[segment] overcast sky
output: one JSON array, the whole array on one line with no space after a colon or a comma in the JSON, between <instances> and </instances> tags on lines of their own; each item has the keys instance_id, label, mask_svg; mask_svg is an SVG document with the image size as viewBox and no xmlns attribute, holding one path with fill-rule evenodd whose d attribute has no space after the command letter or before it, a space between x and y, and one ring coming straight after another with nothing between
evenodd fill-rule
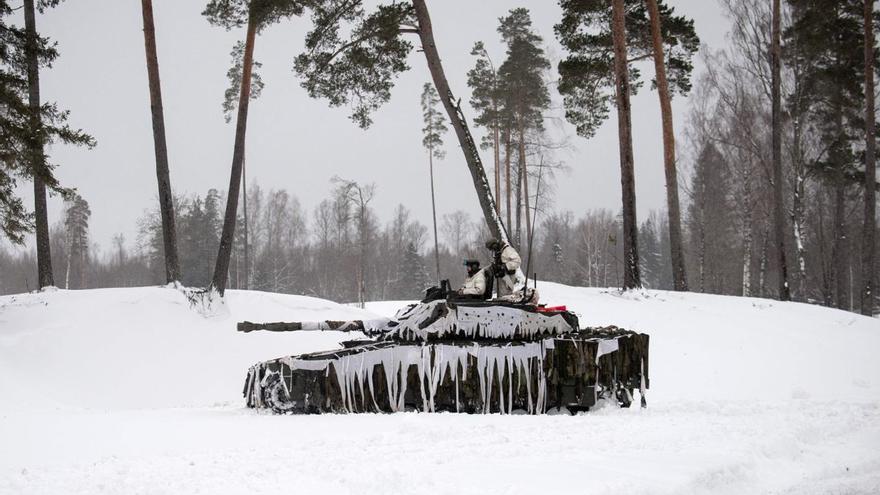
<instances>
[{"instance_id":1,"label":"overcast sky","mask_svg":"<svg viewBox=\"0 0 880 495\"><path fill-rule=\"evenodd\" d=\"M294 56L300 52L308 19L294 19L276 24L257 37L255 58L264 64L261 73L266 85L262 97L250 106L247 140L249 184L258 183L265 188L287 188L309 211L331 190L330 179L334 175L378 186L373 206L384 224L398 203L408 206L423 224L431 224L427 156L421 145L420 91L429 76L423 55L415 50L410 57L411 70L399 77L390 102L375 114L373 127L364 132L348 119L348 108L329 109L325 101L309 99L291 69ZM90 204L92 241L106 247L114 235L121 232L132 246L136 236L136 219L155 202L157 190L142 29L141 4L138 0L71 0L37 18L39 32L58 41L61 55L53 67L40 73L43 101L55 101L71 111L71 123L90 132L99 142L93 151L56 146L49 149L61 183L76 188ZM227 189L234 127L224 122L221 107L231 46L245 34L210 26L200 14L205 0L153 0L172 184L176 192L202 195L210 188ZM528 7L554 66L563 53L551 30L561 15L555 0L498 1L434 0L429 2L438 47L453 91L466 103L469 98L465 72L473 66L472 42L483 39L496 61L504 58L496 30L498 18L514 7ZM569 138L571 147L559 155L571 171L557 178L556 210L570 210L579 215L590 208L621 208L616 121L613 114L591 141L579 138L569 124L549 125L556 139ZM666 204L658 97L646 86L632 102L638 214L641 218ZM462 208L478 220L479 208L467 167L453 134L446 136L447 158L435 166L438 216ZM723 45L728 24L715 0L668 0L677 12L693 18L700 40L714 48ZM680 97L674 101L676 132L681 137L688 102ZM62 201L50 197L50 223L60 219ZM29 183L18 190L32 206ZM483 153L484 163L491 167L491 151ZM648 64L642 73L650 79L654 68Z\"/></svg>"}]
</instances>

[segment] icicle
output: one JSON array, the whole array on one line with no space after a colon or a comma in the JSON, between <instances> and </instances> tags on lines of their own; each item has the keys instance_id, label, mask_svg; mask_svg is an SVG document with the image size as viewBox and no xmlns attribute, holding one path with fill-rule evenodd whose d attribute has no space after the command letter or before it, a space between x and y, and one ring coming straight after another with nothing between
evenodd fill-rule
<instances>
[{"instance_id":1,"label":"icicle","mask_svg":"<svg viewBox=\"0 0 880 495\"><path fill-rule=\"evenodd\" d=\"M645 397L646 388L644 368L644 357L640 361L640 400L642 408L646 407L646 395Z\"/></svg>"}]
</instances>

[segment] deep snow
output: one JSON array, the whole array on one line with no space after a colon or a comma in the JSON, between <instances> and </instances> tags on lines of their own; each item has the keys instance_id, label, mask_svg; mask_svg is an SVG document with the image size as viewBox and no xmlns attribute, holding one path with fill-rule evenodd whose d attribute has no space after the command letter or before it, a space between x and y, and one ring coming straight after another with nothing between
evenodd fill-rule
<instances>
[{"instance_id":1,"label":"deep snow","mask_svg":"<svg viewBox=\"0 0 880 495\"><path fill-rule=\"evenodd\" d=\"M273 416L244 409L240 393L247 367L258 360L333 347L354 335L328 332L238 334L234 322L372 318L392 315L403 303L369 303L367 311L315 298L230 290L225 303L207 317L190 308L182 293L169 288L149 288L61 291L0 297L0 493L275 493L286 491L332 493L517 493L552 492L604 493L616 490L640 493L880 493L880 321L845 312L797 303L656 291L630 293L538 283L544 302L567 305L580 314L582 325L615 325L651 333L651 385L648 409L604 409L577 416L472 416L448 414Z\"/></svg>"}]
</instances>

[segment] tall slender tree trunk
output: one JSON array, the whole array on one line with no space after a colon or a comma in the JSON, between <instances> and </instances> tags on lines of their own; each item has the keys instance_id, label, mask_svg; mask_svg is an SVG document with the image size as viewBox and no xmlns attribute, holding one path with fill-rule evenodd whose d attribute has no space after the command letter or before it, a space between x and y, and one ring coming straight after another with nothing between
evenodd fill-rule
<instances>
[{"instance_id":1,"label":"tall slender tree trunk","mask_svg":"<svg viewBox=\"0 0 880 495\"><path fill-rule=\"evenodd\" d=\"M863 284L860 301L861 313L870 316L873 309L873 296L875 253L876 209L875 107L874 94L874 59L873 0L864 2L864 20L865 42L864 50L865 62L865 92L866 100L865 123L866 148L865 189L864 193L865 207L863 231L862 260L862 270Z\"/></svg>"},{"instance_id":2,"label":"tall slender tree trunk","mask_svg":"<svg viewBox=\"0 0 880 495\"><path fill-rule=\"evenodd\" d=\"M26 37L25 52L27 60L27 71L31 134L31 149L27 150L34 183L35 221L38 274L38 288L55 285L51 259L47 209L46 188L43 179L46 173L46 167L44 151L44 144L41 131L39 65L37 50L37 38L34 0L24 0L24 14L26 29Z\"/></svg>"},{"instance_id":3,"label":"tall slender tree trunk","mask_svg":"<svg viewBox=\"0 0 880 495\"><path fill-rule=\"evenodd\" d=\"M523 184L522 182L523 178L519 164L519 157L517 157L517 163L516 167L517 173L514 187L515 189L515 231L513 244L517 250L520 250L522 235L522 190Z\"/></svg>"},{"instance_id":4,"label":"tall slender tree trunk","mask_svg":"<svg viewBox=\"0 0 880 495\"><path fill-rule=\"evenodd\" d=\"M217 258L213 275L212 286L222 296L225 291L227 282L229 265L233 243L244 156L248 109L250 98L253 57L256 32L256 20L251 12L247 28L242 70L242 76L232 163L225 215Z\"/></svg>"},{"instance_id":5,"label":"tall slender tree trunk","mask_svg":"<svg viewBox=\"0 0 880 495\"><path fill-rule=\"evenodd\" d=\"M698 230L698 254L699 292L705 292L705 267L706 257L705 253L706 249L705 236L705 220L701 218Z\"/></svg>"},{"instance_id":6,"label":"tall slender tree trunk","mask_svg":"<svg viewBox=\"0 0 880 495\"><path fill-rule=\"evenodd\" d=\"M506 193L506 207L507 227L508 229L512 228L512 209L511 168L511 138L510 131L508 128L505 133L505 171L506 187L505 185Z\"/></svg>"},{"instance_id":7,"label":"tall slender tree trunk","mask_svg":"<svg viewBox=\"0 0 880 495\"><path fill-rule=\"evenodd\" d=\"M495 121L493 127L493 141L494 161L495 195L497 199L496 206L496 214L501 218L501 173L500 168L501 164L500 157L500 141L499 130L497 121ZM495 109L497 115L497 106Z\"/></svg>"},{"instance_id":8,"label":"tall slender tree trunk","mask_svg":"<svg viewBox=\"0 0 880 495\"><path fill-rule=\"evenodd\" d=\"M166 282L170 283L180 279L180 273L174 212L165 133L164 118L153 15L152 0L142 0L143 25L151 109L160 209L162 224L166 278Z\"/></svg>"},{"instance_id":9,"label":"tall slender tree trunk","mask_svg":"<svg viewBox=\"0 0 880 495\"><path fill-rule=\"evenodd\" d=\"M522 177L524 205L524 212L526 228L526 237L524 243L527 246L531 244L532 230L532 225L530 211L530 199L528 178L527 171L525 137L525 130L522 121L519 126L519 137L520 173Z\"/></svg>"},{"instance_id":10,"label":"tall slender tree trunk","mask_svg":"<svg viewBox=\"0 0 880 495\"><path fill-rule=\"evenodd\" d=\"M244 282L243 287L245 290L249 290L249 279L250 267L249 262L250 258L249 245L249 225L247 205L247 194L248 196L246 177L246 157L243 157L242 162L242 198L243 202L244 254Z\"/></svg>"},{"instance_id":11,"label":"tall slender tree trunk","mask_svg":"<svg viewBox=\"0 0 880 495\"><path fill-rule=\"evenodd\" d=\"M751 296L751 276L752 254L753 241L752 210L753 206L752 202L751 179L749 171L752 167L752 163L743 163L741 175L743 183L743 193L741 213L741 219L743 231L742 285L742 291L741 295L746 297Z\"/></svg>"},{"instance_id":12,"label":"tall slender tree trunk","mask_svg":"<svg viewBox=\"0 0 880 495\"><path fill-rule=\"evenodd\" d=\"M674 291L688 291L682 242L680 204L679 200L675 150L675 139L669 89L666 75L665 58L661 33L659 12L657 0L646 0L650 17L656 80L661 112L664 154L664 166L666 181L667 203L670 245Z\"/></svg>"},{"instance_id":13,"label":"tall slender tree trunk","mask_svg":"<svg viewBox=\"0 0 880 495\"><path fill-rule=\"evenodd\" d=\"M782 136L780 56L780 0L773 0L772 24L771 61L772 85L771 91L772 109L772 157L773 179L774 229L777 255L779 264L778 291L779 299L783 301L790 301L790 290L786 255L785 216L784 207L782 161Z\"/></svg>"},{"instance_id":14,"label":"tall slender tree trunk","mask_svg":"<svg viewBox=\"0 0 880 495\"><path fill-rule=\"evenodd\" d=\"M425 0L413 0L413 5L419 28L418 32L427 63L434 83L457 137L465 157L476 191L482 211L491 235L502 242L509 242L507 233L497 213L495 201L481 161L478 148L470 132L463 114L452 93L445 75L434 38L430 16Z\"/></svg>"},{"instance_id":15,"label":"tall slender tree trunk","mask_svg":"<svg viewBox=\"0 0 880 495\"><path fill-rule=\"evenodd\" d=\"M71 250L72 243L70 239L70 235L68 235L67 251L66 256L65 284L65 289L68 290L70 289L70 279L72 255L72 248Z\"/></svg>"},{"instance_id":16,"label":"tall slender tree trunk","mask_svg":"<svg viewBox=\"0 0 880 495\"><path fill-rule=\"evenodd\" d=\"M806 257L804 223L805 179L804 166L801 148L802 133L800 122L800 97L798 96L794 102L795 114L793 129L793 155L792 159L794 168L795 182L793 186L791 219L794 239L796 244L797 268L798 272L796 297L801 300L806 300Z\"/></svg>"},{"instance_id":17,"label":"tall slender tree trunk","mask_svg":"<svg viewBox=\"0 0 880 495\"><path fill-rule=\"evenodd\" d=\"M835 294L835 307L842 309L847 308L847 273L846 230L845 195L846 181L844 174L844 160L841 156L841 151L835 149L833 160L835 168L833 179L834 183L833 236L831 252ZM836 101L837 108L835 114L836 136L844 136L842 94L838 94Z\"/></svg>"},{"instance_id":18,"label":"tall slender tree trunk","mask_svg":"<svg viewBox=\"0 0 880 495\"><path fill-rule=\"evenodd\" d=\"M623 289L637 288L641 286L637 237L636 204L634 182L634 164L631 129L630 84L628 74L626 44L626 35L624 19L624 0L612 0L612 33L614 52L615 79L618 122L623 212L623 238L624 266Z\"/></svg>"},{"instance_id":19,"label":"tall slender tree trunk","mask_svg":"<svg viewBox=\"0 0 880 495\"><path fill-rule=\"evenodd\" d=\"M817 209L818 227L817 232L819 251L819 257L821 265L822 285L822 299L825 306L832 307L834 303L834 299L833 295L834 289L834 277L832 267L832 260L829 259L827 248L826 250L827 239L825 223L825 197L826 191L822 190L817 195Z\"/></svg>"},{"instance_id":20,"label":"tall slender tree trunk","mask_svg":"<svg viewBox=\"0 0 880 495\"><path fill-rule=\"evenodd\" d=\"M845 179L841 170L837 175L834 186L834 224L831 254L833 269L832 275L835 279L835 307L842 309L847 309L847 274L846 229L845 198Z\"/></svg>"},{"instance_id":21,"label":"tall slender tree trunk","mask_svg":"<svg viewBox=\"0 0 880 495\"><path fill-rule=\"evenodd\" d=\"M439 282L441 278L440 271L439 250L438 243L437 222L435 200L434 178L433 171L433 148L429 148L429 168L431 192L432 214L433 225L435 260L437 281Z\"/></svg>"},{"instance_id":22,"label":"tall slender tree trunk","mask_svg":"<svg viewBox=\"0 0 880 495\"><path fill-rule=\"evenodd\" d=\"M758 266L759 270L758 274L759 278L759 297L766 297L767 288L766 285L766 276L768 245L769 232L766 228L761 234L761 242L759 262Z\"/></svg>"}]
</instances>

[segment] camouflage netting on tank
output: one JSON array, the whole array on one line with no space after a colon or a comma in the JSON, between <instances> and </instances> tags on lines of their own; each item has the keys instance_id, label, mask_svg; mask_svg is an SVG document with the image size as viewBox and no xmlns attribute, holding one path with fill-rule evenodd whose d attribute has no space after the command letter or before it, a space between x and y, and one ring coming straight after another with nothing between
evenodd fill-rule
<instances>
[{"instance_id":1,"label":"camouflage netting on tank","mask_svg":"<svg viewBox=\"0 0 880 495\"><path fill-rule=\"evenodd\" d=\"M399 313L383 331L383 340L426 341L454 338L470 338L537 340L547 337L568 333L577 330L577 320L570 321L560 312L550 313L524 310L522 306L516 307L499 304L458 304L444 300L438 300L423 304L414 305Z\"/></svg>"},{"instance_id":2,"label":"camouflage netting on tank","mask_svg":"<svg viewBox=\"0 0 880 495\"><path fill-rule=\"evenodd\" d=\"M270 408L278 412L312 413L323 412L392 412L409 410L481 413L521 411L535 415L556 408L585 409L593 405L599 396L607 395L627 406L632 400L633 390L640 389L642 398L648 385L648 336L610 327L598 330L583 330L539 340L523 342L473 341L426 343L381 341L361 344L337 351L286 357L257 364L249 370L244 392L250 407Z\"/></svg>"}]
</instances>

